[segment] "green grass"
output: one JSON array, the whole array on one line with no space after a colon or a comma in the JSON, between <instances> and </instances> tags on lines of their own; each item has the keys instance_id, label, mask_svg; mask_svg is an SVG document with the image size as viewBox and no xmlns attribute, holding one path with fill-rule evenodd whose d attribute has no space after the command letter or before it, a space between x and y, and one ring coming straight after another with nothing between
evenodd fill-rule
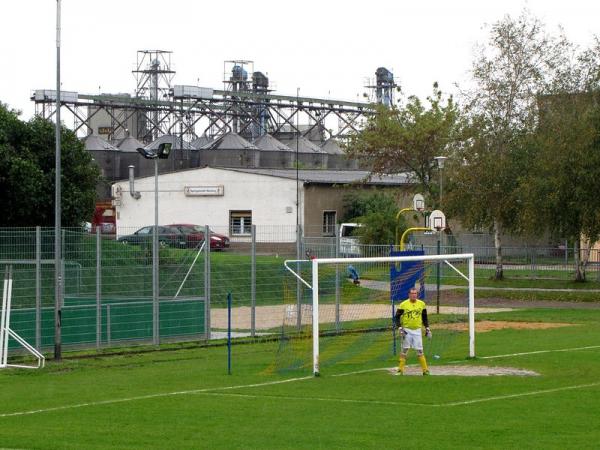
<instances>
[{"instance_id":1,"label":"green grass","mask_svg":"<svg viewBox=\"0 0 600 450\"><path fill-rule=\"evenodd\" d=\"M524 301L549 301L572 302L596 302L600 301L600 292L588 292L579 290L568 292L539 291L517 290L513 291L509 290L476 290L476 299L504 299Z\"/></svg>"},{"instance_id":2,"label":"green grass","mask_svg":"<svg viewBox=\"0 0 600 450\"><path fill-rule=\"evenodd\" d=\"M466 339L462 335L448 358L468 364L518 367L538 371L539 377L394 377L381 370L335 378L334 374L395 365L394 358L324 366L321 377L250 388L250 384L273 383L307 375L306 370L281 374L271 371L278 343L233 346L233 375L226 375L226 347L173 349L148 353L68 359L61 363L49 362L47 368L39 371L7 370L0 372L0 415L23 411L48 410L20 416L0 416L0 446L12 448L84 448L88 449L163 448L278 448L330 449L335 448L594 448L600 438L600 430L595 424L600 411L600 348L573 351L541 353L471 361L464 360ZM544 330L504 330L477 334L477 350L479 357L600 345L600 310L525 310L479 316L487 319L530 321L569 322L577 326ZM451 406L447 403L478 400L470 404ZM567 390L560 389L588 384L593 386Z\"/></svg>"},{"instance_id":3,"label":"green grass","mask_svg":"<svg viewBox=\"0 0 600 450\"><path fill-rule=\"evenodd\" d=\"M573 273L566 270L540 270L536 271L526 268L518 269L504 268L504 280L498 280L492 279L495 273L494 269L480 268L475 268L475 282L477 286L488 287L517 288L571 289L584 290L596 289L600 290L600 280L597 271L588 270L586 282L575 282ZM449 267L441 263L441 280L442 284L465 286L467 282ZM365 279L385 281L389 279L389 271L387 267L377 266L364 271L360 276ZM426 273L426 283L436 284L436 265L428 262ZM465 264L454 264L457 268L466 274L468 269Z\"/></svg>"},{"instance_id":4,"label":"green grass","mask_svg":"<svg viewBox=\"0 0 600 450\"><path fill-rule=\"evenodd\" d=\"M525 274L520 274L514 271L506 275L503 280L495 280L490 277L494 274L487 274L476 271L476 286L495 287L522 288L564 289L586 290L593 289L600 290L600 283L590 276L586 282L576 282L571 279L533 278L528 278Z\"/></svg>"}]
</instances>

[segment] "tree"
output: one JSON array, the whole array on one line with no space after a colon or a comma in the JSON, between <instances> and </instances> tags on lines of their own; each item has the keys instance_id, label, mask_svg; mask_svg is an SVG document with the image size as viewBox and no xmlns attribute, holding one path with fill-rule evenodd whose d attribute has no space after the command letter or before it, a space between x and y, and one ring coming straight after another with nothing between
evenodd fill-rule
<instances>
[{"instance_id":1,"label":"tree","mask_svg":"<svg viewBox=\"0 0 600 450\"><path fill-rule=\"evenodd\" d=\"M522 183L522 190L525 201L525 224L530 230L550 232L554 237L565 238L575 243L575 281L585 281L587 264L591 245L600 239L600 137L600 43L596 37L595 45L571 59L574 63L563 68L562 76L554 86L552 93L539 99L540 109L540 123L531 141L536 153L532 175Z\"/></svg>"},{"instance_id":2,"label":"tree","mask_svg":"<svg viewBox=\"0 0 600 450\"><path fill-rule=\"evenodd\" d=\"M0 191L2 195L4 210L0 223L3 226L52 226L54 222L54 192L55 136L54 125L50 122L37 117L27 122L20 121L17 113L0 103ZM96 196L95 188L100 176L98 168L93 164L91 156L86 152L82 143L72 131L63 128L61 132L62 196L62 223L66 226L77 226L92 215Z\"/></svg>"},{"instance_id":3,"label":"tree","mask_svg":"<svg viewBox=\"0 0 600 450\"><path fill-rule=\"evenodd\" d=\"M436 156L448 155L459 140L461 129L460 110L451 97L444 97L436 82L433 87L433 94L427 98L427 106L416 96L409 97L406 105L399 104L390 108L378 106L374 115L369 118L364 129L350 137L347 147L348 155L359 160L376 174L384 174L408 172L419 185L422 192L426 195L429 204L437 204L439 196L439 187L436 182L435 171L437 167L434 160Z\"/></svg>"},{"instance_id":4,"label":"tree","mask_svg":"<svg viewBox=\"0 0 600 450\"><path fill-rule=\"evenodd\" d=\"M473 88L465 94L467 113L470 119L471 129L469 144L461 150L455 164L449 189L453 189L450 211L459 215L464 223L493 230L496 252L496 279L503 279L502 243L500 238L505 231L518 232L522 229L519 220L519 181L526 173L529 167L530 155L525 143L529 135L534 132L538 119L538 96L550 90L554 83L562 76L561 69L568 60L572 47L563 35L553 36L547 34L543 23L525 11L517 19L507 16L492 25L487 44L479 48L473 63Z\"/></svg>"},{"instance_id":5,"label":"tree","mask_svg":"<svg viewBox=\"0 0 600 450\"><path fill-rule=\"evenodd\" d=\"M365 225L357 229L356 234L360 236L361 243L366 244L381 244L395 244L396 216L398 209L397 203L392 195L377 191L368 193L351 193L346 195L344 199L344 206L347 211L343 219L344 222L356 222ZM404 222L401 222L401 229L405 228Z\"/></svg>"}]
</instances>

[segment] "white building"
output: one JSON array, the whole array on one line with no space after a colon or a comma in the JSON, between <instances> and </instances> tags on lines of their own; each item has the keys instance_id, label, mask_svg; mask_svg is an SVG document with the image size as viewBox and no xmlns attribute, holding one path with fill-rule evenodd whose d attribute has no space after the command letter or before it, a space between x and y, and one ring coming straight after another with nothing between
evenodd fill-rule
<instances>
[{"instance_id":1,"label":"white building","mask_svg":"<svg viewBox=\"0 0 600 450\"><path fill-rule=\"evenodd\" d=\"M213 231L230 236L234 240L244 240L249 236L251 223L257 225L257 241L262 239L280 242L295 242L297 215L306 235L321 236L331 236L343 212L343 198L349 189L364 189L379 186L386 188L408 187L412 184L405 174L382 177L374 177L361 183L369 174L364 171L311 170L300 170L296 184L296 169L236 169L206 167L159 175L159 224L182 223L209 225ZM113 183L112 194L117 216L117 235L128 234L143 226L154 224L154 176L135 179L133 188L139 195L131 193L129 180ZM410 194L404 188L399 203L408 205ZM297 211L297 198L300 206Z\"/></svg>"}]
</instances>

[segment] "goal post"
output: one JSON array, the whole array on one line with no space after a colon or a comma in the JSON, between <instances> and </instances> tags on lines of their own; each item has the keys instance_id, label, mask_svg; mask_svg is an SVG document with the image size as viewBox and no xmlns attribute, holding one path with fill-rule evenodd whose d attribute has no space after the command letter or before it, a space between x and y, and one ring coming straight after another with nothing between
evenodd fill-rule
<instances>
[{"instance_id":1,"label":"goal post","mask_svg":"<svg viewBox=\"0 0 600 450\"><path fill-rule=\"evenodd\" d=\"M440 263L447 267L454 277L452 282L444 287L448 292L461 292L461 315L461 324L468 332L468 357L475 357L475 341L474 254L461 254L338 258L317 258L302 261L290 260L285 262L285 267L310 290L312 303L306 302L312 313L310 319L306 318L307 331L312 337L312 371L315 376L319 375L322 363L321 356L322 352L320 338L333 339L339 334L339 321L354 321L364 327L376 327L392 329L393 312L395 306L393 281L387 272L394 272L397 266L401 268L396 271L402 275L403 266L412 267L404 271L405 283L414 283L415 278L414 267L431 268ZM340 265L360 271L373 279L352 280L356 283L341 287L345 292L354 289L354 297L341 307L338 303L340 294L335 287L336 306L326 304L325 296L333 297L333 281L326 279L338 271ZM380 320L377 325L363 323L375 317L372 312L377 308ZM298 262L305 266L310 265L310 270L294 272ZM379 289L381 294L374 300L373 289ZM360 307L370 308L368 312L360 311ZM339 318L341 308L346 317ZM342 357L338 354L333 358L339 361ZM335 330L333 326L333 314L335 314ZM350 333L357 331L348 326ZM349 352L341 349L338 353ZM409 270L414 270L409 274L405 274ZM424 279L427 274L420 274ZM382 292L385 288L390 293ZM389 333L384 337L388 340ZM421 292L425 291L424 284ZM467 291L464 296L465 287Z\"/></svg>"},{"instance_id":2,"label":"goal post","mask_svg":"<svg viewBox=\"0 0 600 450\"><path fill-rule=\"evenodd\" d=\"M0 314L0 369L9 367L18 368L43 368L45 364L45 357L18 334L10 328L10 321L13 279L12 274L12 266L6 266L3 288L2 307ZM37 365L19 364L8 364L9 338L13 338L16 342L37 359Z\"/></svg>"}]
</instances>

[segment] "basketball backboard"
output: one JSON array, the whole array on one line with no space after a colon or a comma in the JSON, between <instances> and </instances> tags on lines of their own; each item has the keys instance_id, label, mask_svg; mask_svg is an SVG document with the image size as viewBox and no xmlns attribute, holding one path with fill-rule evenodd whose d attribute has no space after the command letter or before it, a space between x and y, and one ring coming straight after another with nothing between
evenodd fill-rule
<instances>
[{"instance_id":1,"label":"basketball backboard","mask_svg":"<svg viewBox=\"0 0 600 450\"><path fill-rule=\"evenodd\" d=\"M445 216L443 212L439 210L435 210L430 213L428 220L428 227L433 231L443 231L446 227L446 220Z\"/></svg>"},{"instance_id":2,"label":"basketball backboard","mask_svg":"<svg viewBox=\"0 0 600 450\"><path fill-rule=\"evenodd\" d=\"M413 209L417 211L423 211L425 208L425 203L424 198L422 194L415 194L413 198Z\"/></svg>"}]
</instances>

